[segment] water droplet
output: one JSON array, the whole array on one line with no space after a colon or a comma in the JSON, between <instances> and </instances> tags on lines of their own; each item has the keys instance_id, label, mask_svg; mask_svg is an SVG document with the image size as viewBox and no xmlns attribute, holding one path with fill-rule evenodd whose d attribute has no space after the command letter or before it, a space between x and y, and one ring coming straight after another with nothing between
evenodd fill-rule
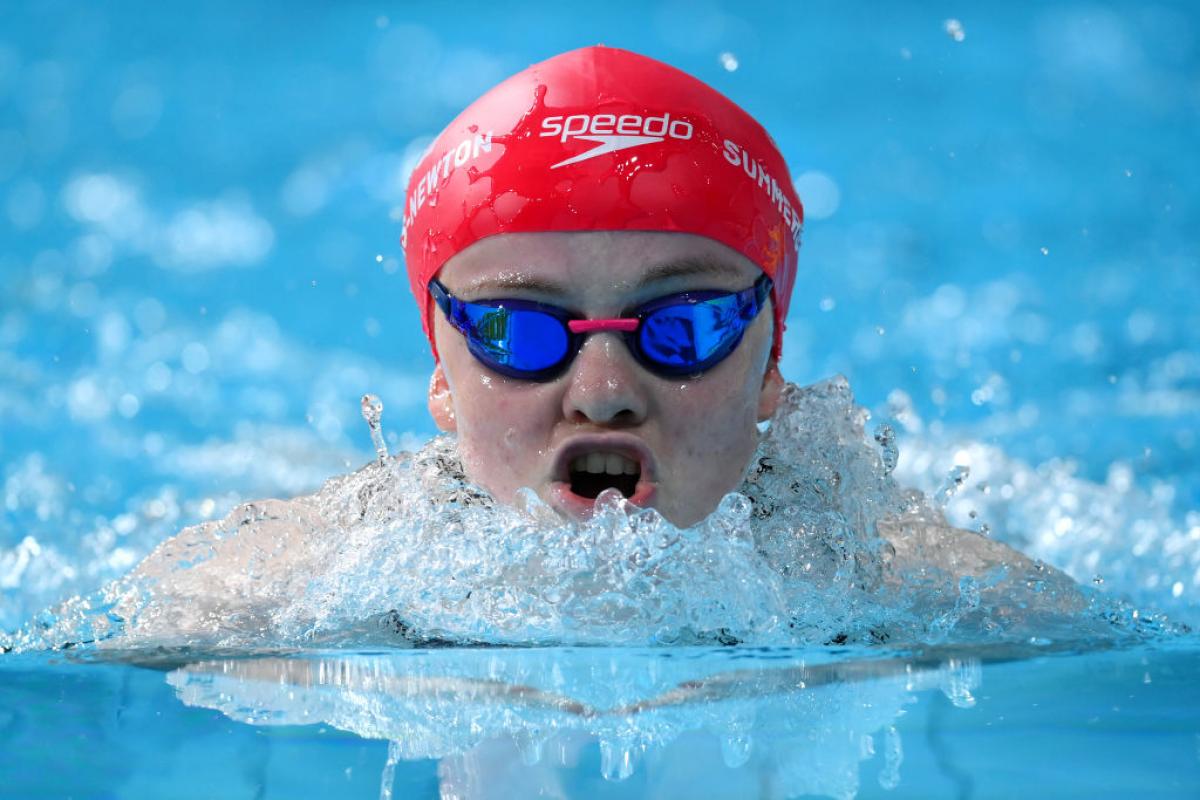
<instances>
[{"instance_id":1,"label":"water droplet","mask_svg":"<svg viewBox=\"0 0 1200 800\"><path fill-rule=\"evenodd\" d=\"M945 20L943 24L944 29L947 35L956 42L961 42L965 40L965 32L962 24L960 20L953 18Z\"/></svg>"},{"instance_id":2,"label":"water droplet","mask_svg":"<svg viewBox=\"0 0 1200 800\"><path fill-rule=\"evenodd\" d=\"M896 789L900 782L900 768L903 761L903 749L900 735L894 726L889 726L885 729L883 746L884 764L878 776L879 785L886 790Z\"/></svg>"},{"instance_id":3,"label":"water droplet","mask_svg":"<svg viewBox=\"0 0 1200 800\"><path fill-rule=\"evenodd\" d=\"M978 660L960 661L956 659L949 659L946 664L946 670L941 688L945 696L958 708L971 708L977 703L971 691L981 683L982 666Z\"/></svg>"},{"instance_id":4,"label":"water droplet","mask_svg":"<svg viewBox=\"0 0 1200 800\"><path fill-rule=\"evenodd\" d=\"M743 495L736 493L731 493L724 496L718 507L719 511L733 522L743 522L750 517L752 506L749 500Z\"/></svg>"},{"instance_id":5,"label":"water droplet","mask_svg":"<svg viewBox=\"0 0 1200 800\"><path fill-rule=\"evenodd\" d=\"M606 781L617 782L625 780L632 775L636 764L633 748L627 745L619 745L610 741L601 741L600 745L601 759L601 774Z\"/></svg>"},{"instance_id":6,"label":"water droplet","mask_svg":"<svg viewBox=\"0 0 1200 800\"><path fill-rule=\"evenodd\" d=\"M629 504L619 489L611 487L602 491L595 499L594 506L595 513L600 516L624 514Z\"/></svg>"},{"instance_id":7,"label":"water droplet","mask_svg":"<svg viewBox=\"0 0 1200 800\"><path fill-rule=\"evenodd\" d=\"M892 426L882 422L876 429L874 436L875 441L879 444L881 451L881 456L885 475L890 475L898 464L898 449L895 443L896 436Z\"/></svg>"},{"instance_id":8,"label":"water droplet","mask_svg":"<svg viewBox=\"0 0 1200 800\"><path fill-rule=\"evenodd\" d=\"M943 508L957 492L970 475L970 466L959 464L950 470L944 482L935 495L934 499Z\"/></svg>"},{"instance_id":9,"label":"water droplet","mask_svg":"<svg viewBox=\"0 0 1200 800\"><path fill-rule=\"evenodd\" d=\"M382 433L381 424L381 419L383 408L383 403L376 395L368 393L363 395L361 402L361 412L369 427L372 440L379 462L383 463L388 457L387 446Z\"/></svg>"},{"instance_id":10,"label":"water droplet","mask_svg":"<svg viewBox=\"0 0 1200 800\"><path fill-rule=\"evenodd\" d=\"M392 800L395 778L395 769L402 756L400 742L393 740L388 743L387 758L381 775L380 800Z\"/></svg>"},{"instance_id":11,"label":"water droplet","mask_svg":"<svg viewBox=\"0 0 1200 800\"><path fill-rule=\"evenodd\" d=\"M972 610L979 607L981 600L980 590L977 582L975 578L969 575L961 578L958 583L959 595L959 602L964 610Z\"/></svg>"},{"instance_id":12,"label":"water droplet","mask_svg":"<svg viewBox=\"0 0 1200 800\"><path fill-rule=\"evenodd\" d=\"M750 734L741 732L722 736L721 743L722 756L725 766L731 769L741 768L749 760L753 747L753 740Z\"/></svg>"},{"instance_id":13,"label":"water droplet","mask_svg":"<svg viewBox=\"0 0 1200 800\"><path fill-rule=\"evenodd\" d=\"M535 766L542 760L544 740L538 727L524 727L514 732L513 737L522 763L527 766Z\"/></svg>"},{"instance_id":14,"label":"water droplet","mask_svg":"<svg viewBox=\"0 0 1200 800\"><path fill-rule=\"evenodd\" d=\"M1041 254L1045 256L1049 254L1049 248L1044 246L1040 248L1040 250Z\"/></svg>"},{"instance_id":15,"label":"water droplet","mask_svg":"<svg viewBox=\"0 0 1200 800\"><path fill-rule=\"evenodd\" d=\"M738 58L732 53L727 51L719 54L718 60L721 65L726 71L731 72L736 71L739 66Z\"/></svg>"}]
</instances>

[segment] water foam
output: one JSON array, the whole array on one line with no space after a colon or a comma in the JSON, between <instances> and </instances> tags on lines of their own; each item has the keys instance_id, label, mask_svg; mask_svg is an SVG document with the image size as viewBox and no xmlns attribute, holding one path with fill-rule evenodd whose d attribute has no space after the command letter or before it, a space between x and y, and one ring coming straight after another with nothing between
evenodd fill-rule
<instances>
[{"instance_id":1,"label":"water foam","mask_svg":"<svg viewBox=\"0 0 1200 800\"><path fill-rule=\"evenodd\" d=\"M714 643L815 644L1062 640L1159 630L1166 623L1076 585L1069 577L990 538L949 527L941 511L920 492L902 488L889 474L896 461L892 435L880 430L876 447L864 433L869 414L855 404L846 380L837 378L805 388L790 385L740 487L698 526L677 528L652 509L633 509L614 490L601 495L594 518L585 523L566 523L531 491L522 492L515 508L500 505L466 479L453 437L437 437L418 452L388 456L328 482L313 495L239 505L224 519L191 527L163 544L132 573L91 597L76 597L29 624L8 646L23 649L99 640L113 647L258 647L424 643L585 644L637 645Z\"/></svg>"}]
</instances>

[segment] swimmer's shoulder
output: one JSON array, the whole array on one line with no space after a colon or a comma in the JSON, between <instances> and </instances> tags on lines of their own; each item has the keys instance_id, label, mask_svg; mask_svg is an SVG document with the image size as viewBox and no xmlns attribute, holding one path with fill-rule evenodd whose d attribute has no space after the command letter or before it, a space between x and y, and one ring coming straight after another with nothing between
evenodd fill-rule
<instances>
[{"instance_id":1,"label":"swimmer's shoulder","mask_svg":"<svg viewBox=\"0 0 1200 800\"><path fill-rule=\"evenodd\" d=\"M888 568L895 577L934 570L953 577L971 576L992 587L1003 587L1010 591L1037 585L1039 593L1049 586L1060 599L1083 600L1078 585L1063 572L1004 543L977 532L960 529L942 522L921 518L887 520L879 524L879 532L895 551Z\"/></svg>"}]
</instances>

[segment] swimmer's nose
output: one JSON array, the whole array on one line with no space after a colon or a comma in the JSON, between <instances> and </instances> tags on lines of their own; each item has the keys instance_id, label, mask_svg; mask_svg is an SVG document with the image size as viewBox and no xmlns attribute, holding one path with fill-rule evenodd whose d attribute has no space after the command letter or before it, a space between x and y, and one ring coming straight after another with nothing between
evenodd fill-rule
<instances>
[{"instance_id":1,"label":"swimmer's nose","mask_svg":"<svg viewBox=\"0 0 1200 800\"><path fill-rule=\"evenodd\" d=\"M606 332L590 334L567 373L568 385L563 399L565 416L568 420L606 426L633 426L645 421L648 405L644 375L619 335Z\"/></svg>"}]
</instances>

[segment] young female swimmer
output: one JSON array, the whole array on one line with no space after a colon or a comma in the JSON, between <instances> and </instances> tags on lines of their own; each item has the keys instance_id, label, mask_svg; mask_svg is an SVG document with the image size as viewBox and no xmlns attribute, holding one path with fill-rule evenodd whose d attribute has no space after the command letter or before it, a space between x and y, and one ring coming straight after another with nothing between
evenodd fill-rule
<instances>
[{"instance_id":1,"label":"young female swimmer","mask_svg":"<svg viewBox=\"0 0 1200 800\"><path fill-rule=\"evenodd\" d=\"M681 528L702 521L745 477L759 439L757 424L772 417L785 386L778 365L786 314L796 274L802 210L783 158L767 133L743 110L705 84L665 64L619 49L589 46L536 64L489 91L452 122L430 146L410 180L402 236L411 288L436 359L428 396L429 409L441 429L455 433L463 473L500 503L512 504L525 486L566 518L586 519L601 491L615 487L635 506L653 508ZM242 505L224 520L192 528L162 545L133 572L130 593L115 606L135 622L122 642L192 642L226 632L232 618L243 631L269 630L276 604L304 594L323 564L319 545L329 531L366 518L366 505L332 512L313 496ZM1071 611L1085 603L1068 578L990 539L962 534L935 520L924 526L879 525L894 552L893 574L977 574L1002 565L1014 608ZM1019 598L1024 586L1052 584L1055 591ZM153 613L137 610L146 586L155 600Z\"/></svg>"},{"instance_id":2,"label":"young female swimmer","mask_svg":"<svg viewBox=\"0 0 1200 800\"><path fill-rule=\"evenodd\" d=\"M409 187L403 238L409 277L437 360L428 405L441 429L456 432L467 476L505 503L522 487L533 487L542 499L569 517L587 517L600 490L616 486L635 506L653 506L676 525L691 525L711 513L724 495L738 487L758 441L756 424L773 414L784 382L777 367L787 309L796 272L802 210L782 155L762 127L737 105L693 77L652 59L614 48L589 46L536 64L489 91L447 126L415 169Z\"/></svg>"}]
</instances>

